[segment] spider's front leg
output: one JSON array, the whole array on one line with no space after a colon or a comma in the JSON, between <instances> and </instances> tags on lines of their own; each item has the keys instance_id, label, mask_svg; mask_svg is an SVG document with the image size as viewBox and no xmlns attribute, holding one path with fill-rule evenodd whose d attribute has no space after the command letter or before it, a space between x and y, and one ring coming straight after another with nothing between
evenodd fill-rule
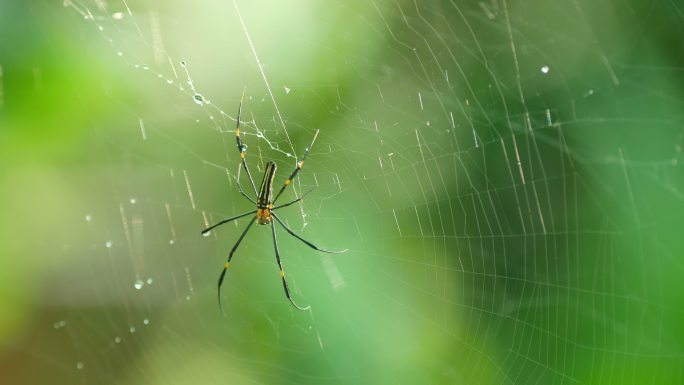
<instances>
[{"instance_id":1,"label":"spider's front leg","mask_svg":"<svg viewBox=\"0 0 684 385\"><path fill-rule=\"evenodd\" d=\"M311 248L318 251L328 253L336 254L340 254L348 251L348 249L338 250L330 250L324 249L319 247L307 240L303 238L297 234L282 221L275 213L276 212L271 212L271 216L291 235L304 243Z\"/></svg>"},{"instance_id":2,"label":"spider's front leg","mask_svg":"<svg viewBox=\"0 0 684 385\"><path fill-rule=\"evenodd\" d=\"M222 305L221 300L221 288L227 271L230 266L230 263L236 250L252 226L255 222L257 218L255 216L249 223L234 245L230 252L226 262L218 280L218 301L221 312L225 315Z\"/></svg>"},{"instance_id":3,"label":"spider's front leg","mask_svg":"<svg viewBox=\"0 0 684 385\"><path fill-rule=\"evenodd\" d=\"M302 307L295 303L291 296L290 292L285 276L279 253L275 228L273 220L271 223L271 227L276 258L278 266L280 270L280 274L285 292L287 298L292 304L296 308L300 310L309 310L311 306Z\"/></svg>"}]
</instances>

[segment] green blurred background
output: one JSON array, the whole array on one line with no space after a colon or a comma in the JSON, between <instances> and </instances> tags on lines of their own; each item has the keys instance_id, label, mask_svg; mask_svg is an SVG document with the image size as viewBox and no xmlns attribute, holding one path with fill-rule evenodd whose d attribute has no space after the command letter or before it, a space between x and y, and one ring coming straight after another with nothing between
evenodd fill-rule
<instances>
[{"instance_id":1,"label":"green blurred background","mask_svg":"<svg viewBox=\"0 0 684 385\"><path fill-rule=\"evenodd\" d=\"M0 5L0 382L4 384L398 384L684 384L684 241L684 157L684 6L640 0L482 1L178 1L108 0L4 1ZM295 311L283 296L268 227L254 227L237 252L223 290L226 318L216 304L216 281L227 254L246 222L226 225L205 238L199 234L206 224L252 208L236 189L238 155L234 143L235 115L243 88L247 91L242 115L248 161L257 180L269 158L279 163L278 185L317 130L321 133L294 188L298 193L318 187L303 203L280 211L291 227L321 247L350 250L342 255L318 254L280 230L281 255L296 302L311 305L311 312Z\"/></svg>"}]
</instances>

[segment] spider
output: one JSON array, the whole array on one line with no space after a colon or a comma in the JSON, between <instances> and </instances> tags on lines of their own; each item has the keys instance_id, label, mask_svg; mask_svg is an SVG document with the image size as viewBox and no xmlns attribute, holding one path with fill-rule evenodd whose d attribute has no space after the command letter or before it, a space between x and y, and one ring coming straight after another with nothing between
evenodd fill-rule
<instances>
[{"instance_id":1,"label":"spider","mask_svg":"<svg viewBox=\"0 0 684 385\"><path fill-rule=\"evenodd\" d=\"M292 182L302 168L305 160L318 135L318 129L315 133L310 146L306 148L304 155L296 164L295 169L285 181L283 185L274 198L272 186L277 168L276 164L272 161L268 161L265 167L263 178L258 191L245 160L247 146L243 144L240 132L240 117L244 95L244 92L239 105L236 121L237 121L235 133L241 164L245 171L256 196L256 201L246 194L240 184L238 171L237 184L240 194L256 206L256 210L250 211L239 215L224 219L202 231L202 234L206 234L217 227L243 217L255 214L232 248L218 280L218 301L221 312L225 315L221 302L221 287L233 256L236 250L252 226L256 222L260 225L270 225L277 264L279 268L285 294L294 307L300 310L308 310L310 306L303 307L296 304L291 296L281 261L275 229L275 222L282 226L289 234L301 241L314 250L329 253L342 253L348 250L333 251L320 248L298 235L291 229L276 215L275 210L289 206L302 200L313 188L301 196L289 202L274 207L275 203L284 191Z\"/></svg>"}]
</instances>

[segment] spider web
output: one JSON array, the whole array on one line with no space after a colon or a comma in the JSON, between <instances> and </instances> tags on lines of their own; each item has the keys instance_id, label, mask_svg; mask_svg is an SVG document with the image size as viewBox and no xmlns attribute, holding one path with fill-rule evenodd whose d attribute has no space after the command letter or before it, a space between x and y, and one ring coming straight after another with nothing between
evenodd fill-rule
<instances>
[{"instance_id":1,"label":"spider web","mask_svg":"<svg viewBox=\"0 0 684 385\"><path fill-rule=\"evenodd\" d=\"M682 141L681 55L662 46L673 36L682 37L682 9L673 3L657 6L634 1L531 1L355 2L303 1L285 4L233 1L167 2L66 0L61 7L43 4L66 29L61 35L86 56L88 75L72 74L76 82L94 81L74 104L96 99L103 107L83 118L86 131L79 157L88 163L73 166L67 177L75 200L57 232L62 247L41 272L40 313L21 352L37 371L16 371L16 382L113 383L255 383L676 384L684 382L681 227L683 210ZM236 108L245 89L241 130L248 148L246 158L257 184L268 159L279 164L275 187L280 186L319 128L320 134L301 173L282 203L315 188L302 202L278 213L298 234L324 248L350 250L341 256L317 253L278 229L284 268L296 302L312 307L304 313L293 309L282 292L269 229L255 225L235 254L222 294L227 316L222 318L216 302L216 279L246 220L222 226L203 238L199 231L218 220L254 209L237 191L238 161L234 132ZM240 177L246 192L251 190L244 174Z\"/></svg>"}]
</instances>

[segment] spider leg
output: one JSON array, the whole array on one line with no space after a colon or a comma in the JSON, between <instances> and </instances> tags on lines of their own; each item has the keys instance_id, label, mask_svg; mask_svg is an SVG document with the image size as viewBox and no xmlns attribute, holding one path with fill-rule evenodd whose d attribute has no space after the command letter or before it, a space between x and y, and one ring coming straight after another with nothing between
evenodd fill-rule
<instances>
[{"instance_id":1,"label":"spider leg","mask_svg":"<svg viewBox=\"0 0 684 385\"><path fill-rule=\"evenodd\" d=\"M256 187L254 181L246 163L245 159L245 155L247 147L242 143L240 132L240 118L242 105L244 97L244 90L241 98L237 115L236 120L236 131L235 129L236 137L237 147L240 154L241 163L247 174L249 178L251 184L256 195L258 195ZM238 187L239 185L239 175L238 177Z\"/></svg>"},{"instance_id":2,"label":"spider leg","mask_svg":"<svg viewBox=\"0 0 684 385\"><path fill-rule=\"evenodd\" d=\"M312 141L310 145L306 148L305 153L301 160L298 161L295 169L286 180L281 188L278 193L273 200L273 203L275 203L279 197L281 195L288 185L290 185L296 176L302 168L305 160L314 144L320 130L316 130Z\"/></svg>"},{"instance_id":3,"label":"spider leg","mask_svg":"<svg viewBox=\"0 0 684 385\"><path fill-rule=\"evenodd\" d=\"M343 253L349 250L347 249L340 250L338 251L328 250L320 248L298 235L292 230L278 217L276 215L272 210L271 213L272 217L276 219L280 225L284 227L284 228L288 233L301 241L313 249L323 252L337 254Z\"/></svg>"},{"instance_id":4,"label":"spider leg","mask_svg":"<svg viewBox=\"0 0 684 385\"><path fill-rule=\"evenodd\" d=\"M224 219L213 225L201 231L202 234L205 234L215 228L224 224L243 217L251 214L255 214L256 210L248 212L236 216Z\"/></svg>"},{"instance_id":5,"label":"spider leg","mask_svg":"<svg viewBox=\"0 0 684 385\"><path fill-rule=\"evenodd\" d=\"M220 309L223 315L225 315L222 307L220 291L228 268L230 267L230 262L237 248L249 230L256 220L256 215L249 223L231 250L229 254L228 258L220 275L218 282L218 301Z\"/></svg>"},{"instance_id":6,"label":"spider leg","mask_svg":"<svg viewBox=\"0 0 684 385\"><path fill-rule=\"evenodd\" d=\"M273 210L289 206L300 201L305 198L308 194L314 190L316 188L312 188L309 190L300 197L294 200L289 202L275 207L270 210Z\"/></svg>"},{"instance_id":7,"label":"spider leg","mask_svg":"<svg viewBox=\"0 0 684 385\"><path fill-rule=\"evenodd\" d=\"M309 310L311 306L302 307L296 304L292 298L289 290L287 282L285 278L285 274L281 262L277 242L275 226L272 220L271 222L271 226L273 239L276 258L278 265L280 269L280 274L285 292L286 296L291 303L296 308L300 310Z\"/></svg>"},{"instance_id":8,"label":"spider leg","mask_svg":"<svg viewBox=\"0 0 684 385\"><path fill-rule=\"evenodd\" d=\"M238 171L236 180L239 192L253 204L256 205L256 202L243 191L240 181L240 167L238 164Z\"/></svg>"}]
</instances>

